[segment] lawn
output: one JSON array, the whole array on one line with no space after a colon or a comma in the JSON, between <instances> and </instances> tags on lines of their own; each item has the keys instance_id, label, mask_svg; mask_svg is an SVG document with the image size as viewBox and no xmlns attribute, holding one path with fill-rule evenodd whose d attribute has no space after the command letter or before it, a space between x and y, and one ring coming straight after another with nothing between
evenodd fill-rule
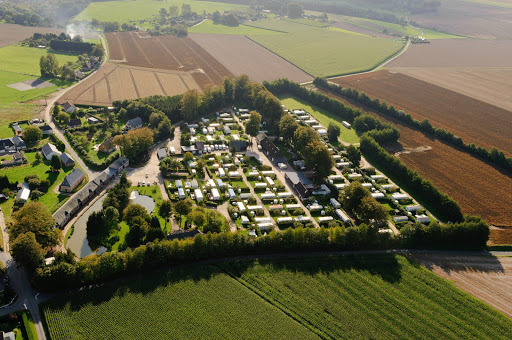
<instances>
[{"instance_id":1,"label":"lawn","mask_svg":"<svg viewBox=\"0 0 512 340\"><path fill-rule=\"evenodd\" d=\"M255 22L250 24L259 27L278 30L290 33L278 35L249 35L250 39L272 51L313 76L330 76L341 75L371 70L400 51L405 46L403 42L351 33L299 24L284 20L276 20L272 19Z\"/></svg>"},{"instance_id":2,"label":"lawn","mask_svg":"<svg viewBox=\"0 0 512 340\"><path fill-rule=\"evenodd\" d=\"M89 21L94 18L100 21L114 21L119 22L119 24L131 22L135 23L141 27L150 27L152 23L139 23L140 20L144 20L149 21L159 14L158 13L161 8L168 8L173 5L177 5L181 13L182 3L190 4L192 11L201 14L205 11L208 13L212 13L217 10L222 13L227 10L245 10L250 7L244 5L230 4L217 2L186 0L167 0L163 1L143 0L122 0L120 1L112 1L94 2L90 3L88 7L74 18L74 20L85 21Z\"/></svg>"},{"instance_id":3,"label":"lawn","mask_svg":"<svg viewBox=\"0 0 512 340\"><path fill-rule=\"evenodd\" d=\"M17 181L21 183L27 175L37 174L40 179L48 179L50 182L50 187L47 193L40 197L39 201L49 208L52 213L58 209L69 197L69 196L54 192L54 188L62 183L67 174L71 172L74 168L65 168L58 173L54 172L49 172L50 168L50 162L48 161L37 164L35 162L35 152L25 153L29 164L2 169L2 175L7 175L10 181L13 182ZM0 204L0 207L3 211L6 222L11 221L10 212L14 202L14 198L11 197L10 199Z\"/></svg>"},{"instance_id":4,"label":"lawn","mask_svg":"<svg viewBox=\"0 0 512 340\"><path fill-rule=\"evenodd\" d=\"M0 48L0 60L3 60L0 64L0 71L8 71L16 73L30 75L38 77L40 76L40 70L39 61L42 56L51 53L55 55L60 65L64 64L69 61L75 63L78 59L77 55L49 52L48 50L22 46L16 44Z\"/></svg>"},{"instance_id":5,"label":"lawn","mask_svg":"<svg viewBox=\"0 0 512 340\"><path fill-rule=\"evenodd\" d=\"M340 136L341 140L347 143L359 143L359 138L354 130L345 128L341 123L343 120L339 117L330 112L326 111L308 103L308 102L298 98L288 95L280 95L279 98L284 106L290 110L299 109L303 109L308 112L316 118L323 126L328 127L329 123L333 123L339 126L341 130Z\"/></svg>"},{"instance_id":6,"label":"lawn","mask_svg":"<svg viewBox=\"0 0 512 340\"><path fill-rule=\"evenodd\" d=\"M40 306L51 339L87 339L92 333L98 338L163 338L184 339L212 338L227 339L311 339L368 338L379 339L402 338L507 338L512 331L512 321L426 269L408 261L404 256L390 255L326 256L227 262L216 265L192 265L150 275L141 275L53 299Z\"/></svg>"},{"instance_id":7,"label":"lawn","mask_svg":"<svg viewBox=\"0 0 512 340\"><path fill-rule=\"evenodd\" d=\"M253 26L241 25L235 27L218 24L213 23L211 20L207 20L197 26L189 27L187 32L200 33L228 34L233 35L270 35L283 34L271 30L252 27Z\"/></svg>"}]
</instances>

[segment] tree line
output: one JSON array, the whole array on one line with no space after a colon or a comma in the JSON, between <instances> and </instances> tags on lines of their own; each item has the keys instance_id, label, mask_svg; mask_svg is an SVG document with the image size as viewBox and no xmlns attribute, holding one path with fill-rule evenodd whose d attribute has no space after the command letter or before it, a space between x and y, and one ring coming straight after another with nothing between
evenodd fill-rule
<instances>
[{"instance_id":1,"label":"tree line","mask_svg":"<svg viewBox=\"0 0 512 340\"><path fill-rule=\"evenodd\" d=\"M433 127L427 118L421 121L415 119L409 114L383 102L376 98L372 99L365 93L352 88L343 88L338 85L330 83L324 78L316 78L313 82L315 86L356 102L372 109L379 113L397 120L407 126L425 133L487 162L490 164L501 167L507 170L512 170L512 157L507 157L503 151L493 148L489 150L483 147L475 145L474 143L465 143L462 138L458 137L450 131L440 128Z\"/></svg>"},{"instance_id":2,"label":"tree line","mask_svg":"<svg viewBox=\"0 0 512 340\"><path fill-rule=\"evenodd\" d=\"M450 225L444 225L434 222L427 226L418 224L403 227L399 236L378 232L378 228L362 224L358 227L310 228L289 228L281 232L272 231L267 235L254 238L244 234L227 232L202 234L183 240L157 240L133 249L128 248L124 253L116 252L107 252L101 255L94 254L77 261L72 257L59 253L52 265L37 268L33 273L32 281L37 289L43 291L53 291L84 286L110 279L117 278L121 275L132 274L159 268L204 260L234 256L292 252L392 249L400 248L419 249L482 249L488 240L489 226L478 218L467 218L463 222Z\"/></svg>"}]
</instances>

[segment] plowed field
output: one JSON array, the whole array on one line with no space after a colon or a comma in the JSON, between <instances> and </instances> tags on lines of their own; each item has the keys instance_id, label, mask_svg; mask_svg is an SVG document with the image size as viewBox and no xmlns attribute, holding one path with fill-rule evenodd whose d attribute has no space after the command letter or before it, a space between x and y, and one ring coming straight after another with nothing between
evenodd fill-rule
<instances>
[{"instance_id":1,"label":"plowed field","mask_svg":"<svg viewBox=\"0 0 512 340\"><path fill-rule=\"evenodd\" d=\"M59 34L66 31L63 29L48 28L38 27L25 26L13 24L0 23L0 47L7 46L18 42L30 37L35 33L40 33L44 34L49 33Z\"/></svg>"},{"instance_id":2,"label":"plowed field","mask_svg":"<svg viewBox=\"0 0 512 340\"><path fill-rule=\"evenodd\" d=\"M106 34L107 41L109 46L110 57L112 62L118 62L127 65L148 68L153 68L186 72L200 70L200 72L195 72L193 75L197 82L202 88L208 84L220 84L224 78L234 76L231 72L208 53L190 38L178 38L174 36L151 36L146 33L130 32L117 32ZM202 73L202 75L196 75Z\"/></svg>"},{"instance_id":3,"label":"plowed field","mask_svg":"<svg viewBox=\"0 0 512 340\"><path fill-rule=\"evenodd\" d=\"M475 297L485 302L499 311L512 318L512 258L502 256L498 257L488 256L454 256L432 255L413 255L413 258L440 276L453 282L458 287L464 290Z\"/></svg>"},{"instance_id":4,"label":"plowed field","mask_svg":"<svg viewBox=\"0 0 512 340\"><path fill-rule=\"evenodd\" d=\"M381 99L410 114L416 119L421 120L427 117L433 126L451 131L462 138L467 143L473 143L489 149L495 147L512 156L512 112L500 108L429 83L402 74L384 71L333 79L330 80L344 87L351 87L365 92L372 97Z\"/></svg>"},{"instance_id":5,"label":"plowed field","mask_svg":"<svg viewBox=\"0 0 512 340\"><path fill-rule=\"evenodd\" d=\"M113 101L117 100L132 99L154 95L166 95L171 96L183 93L190 89L201 89L200 85L196 82L195 78L201 79L204 75L198 70L185 72L179 71L145 68L108 63L93 75L69 91L62 97L61 101L70 101L77 104L110 106Z\"/></svg>"},{"instance_id":6,"label":"plowed field","mask_svg":"<svg viewBox=\"0 0 512 340\"><path fill-rule=\"evenodd\" d=\"M236 75L247 74L254 81L259 82L276 80L280 78L287 78L293 81L301 83L313 80L313 77L309 75L284 59L255 43L244 36L236 35L208 34L194 33L189 36L209 53L223 64L230 71Z\"/></svg>"},{"instance_id":7,"label":"plowed field","mask_svg":"<svg viewBox=\"0 0 512 340\"><path fill-rule=\"evenodd\" d=\"M437 140L429 138L422 133L371 111L366 111L398 126L401 134L399 142L403 148L396 154L408 167L419 172L421 176L432 181L441 191L446 193L456 200L460 205L463 213L480 216L492 224L502 226L512 226L512 217L510 205L512 201L512 179L486 163L475 158L466 153L457 150ZM353 104L336 96L345 103Z\"/></svg>"}]
</instances>

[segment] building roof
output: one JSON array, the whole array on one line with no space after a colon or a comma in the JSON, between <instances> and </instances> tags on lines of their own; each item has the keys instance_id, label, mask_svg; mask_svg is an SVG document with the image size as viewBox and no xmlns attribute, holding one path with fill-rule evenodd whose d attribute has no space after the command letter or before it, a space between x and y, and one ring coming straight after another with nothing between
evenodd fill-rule
<instances>
[{"instance_id":1,"label":"building roof","mask_svg":"<svg viewBox=\"0 0 512 340\"><path fill-rule=\"evenodd\" d=\"M56 146L50 143L46 143L42 148L42 152L45 156L49 155L53 152L58 154L60 153L56 147Z\"/></svg>"},{"instance_id":2,"label":"building roof","mask_svg":"<svg viewBox=\"0 0 512 340\"><path fill-rule=\"evenodd\" d=\"M69 102L66 102L62 104L62 108L66 111L71 108L77 108L74 105Z\"/></svg>"},{"instance_id":3,"label":"building roof","mask_svg":"<svg viewBox=\"0 0 512 340\"><path fill-rule=\"evenodd\" d=\"M109 150L113 148L113 137L109 138L103 142L100 146L101 147Z\"/></svg>"},{"instance_id":4,"label":"building roof","mask_svg":"<svg viewBox=\"0 0 512 340\"><path fill-rule=\"evenodd\" d=\"M205 150L204 149L204 142L198 141L196 141L194 145L196 148L196 150L201 151Z\"/></svg>"},{"instance_id":5,"label":"building roof","mask_svg":"<svg viewBox=\"0 0 512 340\"><path fill-rule=\"evenodd\" d=\"M83 180L84 176L84 174L81 169L75 168L70 174L65 177L63 182L62 182L61 186L69 187L73 187L78 183Z\"/></svg>"},{"instance_id":6,"label":"building roof","mask_svg":"<svg viewBox=\"0 0 512 340\"><path fill-rule=\"evenodd\" d=\"M74 119L70 119L69 123L68 121L68 126L81 126L82 124L81 120L78 118Z\"/></svg>"},{"instance_id":7,"label":"building roof","mask_svg":"<svg viewBox=\"0 0 512 340\"><path fill-rule=\"evenodd\" d=\"M48 125L42 125L44 126L39 126L39 128L43 131L50 131L53 129Z\"/></svg>"},{"instance_id":8,"label":"building roof","mask_svg":"<svg viewBox=\"0 0 512 340\"><path fill-rule=\"evenodd\" d=\"M17 125L12 125L13 130L16 132L21 132L22 130L20 126L16 124Z\"/></svg>"},{"instance_id":9,"label":"building roof","mask_svg":"<svg viewBox=\"0 0 512 340\"><path fill-rule=\"evenodd\" d=\"M131 127L135 127L141 125L142 125L142 120L139 116L128 121L126 125Z\"/></svg>"},{"instance_id":10,"label":"building roof","mask_svg":"<svg viewBox=\"0 0 512 340\"><path fill-rule=\"evenodd\" d=\"M167 149L165 148L161 148L157 151L157 155L159 159L163 159L163 158L167 157Z\"/></svg>"},{"instance_id":11,"label":"building roof","mask_svg":"<svg viewBox=\"0 0 512 340\"><path fill-rule=\"evenodd\" d=\"M23 147L25 147L26 146L23 140L20 136L16 135L12 137L13 144L14 143L18 148Z\"/></svg>"},{"instance_id":12,"label":"building roof","mask_svg":"<svg viewBox=\"0 0 512 340\"><path fill-rule=\"evenodd\" d=\"M311 186L311 188L313 184L310 179L305 176L302 172L288 172L284 174L292 183L293 185L297 185L298 183L302 183L307 187Z\"/></svg>"},{"instance_id":13,"label":"building roof","mask_svg":"<svg viewBox=\"0 0 512 340\"><path fill-rule=\"evenodd\" d=\"M70 155L66 153L62 153L60 157L63 164L67 164L71 162L75 163L74 162L74 161Z\"/></svg>"},{"instance_id":14,"label":"building roof","mask_svg":"<svg viewBox=\"0 0 512 340\"><path fill-rule=\"evenodd\" d=\"M11 147L15 145L12 138L3 138L5 139L0 139L0 147L4 147L3 148L7 147Z\"/></svg>"},{"instance_id":15,"label":"building roof","mask_svg":"<svg viewBox=\"0 0 512 340\"><path fill-rule=\"evenodd\" d=\"M246 141L240 140L236 141L232 140L234 141L230 141L229 146L230 149L234 147L237 152L244 151L248 150L247 149L248 144Z\"/></svg>"},{"instance_id":16,"label":"building roof","mask_svg":"<svg viewBox=\"0 0 512 340\"><path fill-rule=\"evenodd\" d=\"M270 156L275 158L276 157L281 157L281 154L279 148L277 148L265 133L259 133L256 137L258 141L258 142L265 151L267 151Z\"/></svg>"}]
</instances>

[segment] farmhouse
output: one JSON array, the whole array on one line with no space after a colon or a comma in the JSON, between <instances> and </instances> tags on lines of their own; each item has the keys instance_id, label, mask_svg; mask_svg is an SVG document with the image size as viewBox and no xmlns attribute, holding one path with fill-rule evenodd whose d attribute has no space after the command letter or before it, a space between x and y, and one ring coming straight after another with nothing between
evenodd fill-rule
<instances>
[{"instance_id":1,"label":"farmhouse","mask_svg":"<svg viewBox=\"0 0 512 340\"><path fill-rule=\"evenodd\" d=\"M74 105L69 102L66 102L62 104L62 109L67 113L72 113L76 111L77 109Z\"/></svg>"},{"instance_id":2,"label":"farmhouse","mask_svg":"<svg viewBox=\"0 0 512 340\"><path fill-rule=\"evenodd\" d=\"M42 125L44 126L39 126L40 130L41 130L43 135L48 135L53 134L53 129L48 125Z\"/></svg>"},{"instance_id":3,"label":"farmhouse","mask_svg":"<svg viewBox=\"0 0 512 340\"><path fill-rule=\"evenodd\" d=\"M59 228L63 228L66 224L88 201L94 197L117 175L130 164L126 157L122 156L111 164L109 167L102 172L93 180L88 183L76 193L60 208L53 214L56 221L56 226Z\"/></svg>"},{"instance_id":4,"label":"farmhouse","mask_svg":"<svg viewBox=\"0 0 512 340\"><path fill-rule=\"evenodd\" d=\"M124 128L125 131L127 131L140 128L142 127L142 119L139 117L137 117L132 119L127 122Z\"/></svg>"},{"instance_id":5,"label":"farmhouse","mask_svg":"<svg viewBox=\"0 0 512 340\"><path fill-rule=\"evenodd\" d=\"M100 152L107 153L111 153L115 151L116 150L116 146L113 143L113 137L106 139L102 144L100 144L99 148L98 148Z\"/></svg>"},{"instance_id":6,"label":"farmhouse","mask_svg":"<svg viewBox=\"0 0 512 340\"><path fill-rule=\"evenodd\" d=\"M259 133L256 137L258 143L261 147L265 154L274 162L280 162L282 161L282 157L279 148L275 146L265 133L261 132L263 133Z\"/></svg>"},{"instance_id":7,"label":"farmhouse","mask_svg":"<svg viewBox=\"0 0 512 340\"><path fill-rule=\"evenodd\" d=\"M75 161L72 159L70 155L66 153L62 153L60 157L61 159L62 165L65 167L71 167L75 165Z\"/></svg>"},{"instance_id":8,"label":"farmhouse","mask_svg":"<svg viewBox=\"0 0 512 340\"><path fill-rule=\"evenodd\" d=\"M287 172L285 175L285 179L288 184L295 189L300 199L303 200L310 196L313 188L313 184L303 173L299 172Z\"/></svg>"},{"instance_id":9,"label":"farmhouse","mask_svg":"<svg viewBox=\"0 0 512 340\"><path fill-rule=\"evenodd\" d=\"M68 123L67 128L74 128L82 126L82 123L80 119L78 118L74 119L70 119L70 121Z\"/></svg>"},{"instance_id":10,"label":"farmhouse","mask_svg":"<svg viewBox=\"0 0 512 340\"><path fill-rule=\"evenodd\" d=\"M17 151L16 146L14 143L12 138L7 138L3 139L0 139L0 155L3 155L9 153L13 153Z\"/></svg>"},{"instance_id":11,"label":"farmhouse","mask_svg":"<svg viewBox=\"0 0 512 340\"><path fill-rule=\"evenodd\" d=\"M50 159L54 156L52 155L56 155L60 157L61 153L53 144L49 143L46 143L42 148L42 155L48 160L52 160Z\"/></svg>"},{"instance_id":12,"label":"farmhouse","mask_svg":"<svg viewBox=\"0 0 512 340\"><path fill-rule=\"evenodd\" d=\"M17 135L16 135L12 137L12 140L16 147L18 151L26 149L26 145L21 137Z\"/></svg>"},{"instance_id":13,"label":"farmhouse","mask_svg":"<svg viewBox=\"0 0 512 340\"><path fill-rule=\"evenodd\" d=\"M60 191L65 192L71 192L84 180L85 176L85 175L80 169L76 168L68 175L64 178L64 180L60 186Z\"/></svg>"}]
</instances>

